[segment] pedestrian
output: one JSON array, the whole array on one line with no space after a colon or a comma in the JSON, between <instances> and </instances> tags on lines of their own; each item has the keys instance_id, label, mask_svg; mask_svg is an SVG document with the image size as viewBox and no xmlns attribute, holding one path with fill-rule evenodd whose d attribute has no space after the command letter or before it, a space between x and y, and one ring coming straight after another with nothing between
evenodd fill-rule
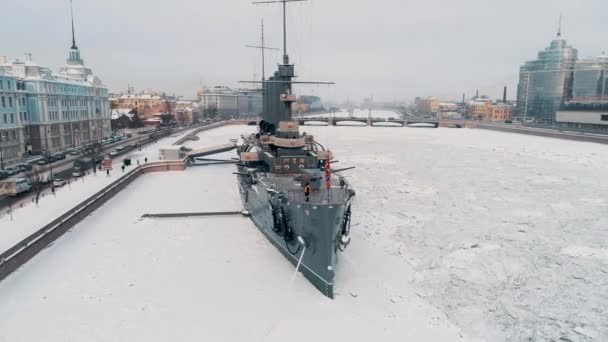
<instances>
[{"instance_id":1,"label":"pedestrian","mask_svg":"<svg viewBox=\"0 0 608 342\"><path fill-rule=\"evenodd\" d=\"M107 177L111 176L110 175L110 171L111 170L107 169L106 170Z\"/></svg>"},{"instance_id":2,"label":"pedestrian","mask_svg":"<svg viewBox=\"0 0 608 342\"><path fill-rule=\"evenodd\" d=\"M147 163L148 160L146 156L144 160L147 165Z\"/></svg>"},{"instance_id":3,"label":"pedestrian","mask_svg":"<svg viewBox=\"0 0 608 342\"><path fill-rule=\"evenodd\" d=\"M139 167L140 163L139 158L137 161L137 164Z\"/></svg>"},{"instance_id":4,"label":"pedestrian","mask_svg":"<svg viewBox=\"0 0 608 342\"><path fill-rule=\"evenodd\" d=\"M305 187L304 192L306 199L306 200L304 201L309 202L310 198L310 192L311 190L310 183L307 182L306 186Z\"/></svg>"},{"instance_id":5,"label":"pedestrian","mask_svg":"<svg viewBox=\"0 0 608 342\"><path fill-rule=\"evenodd\" d=\"M122 165L121 167L123 174L125 170L125 165Z\"/></svg>"}]
</instances>

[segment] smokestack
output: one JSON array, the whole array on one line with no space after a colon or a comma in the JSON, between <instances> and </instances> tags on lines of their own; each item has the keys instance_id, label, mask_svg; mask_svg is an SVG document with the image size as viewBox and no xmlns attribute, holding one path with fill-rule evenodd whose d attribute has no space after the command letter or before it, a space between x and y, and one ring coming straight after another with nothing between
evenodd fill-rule
<instances>
[{"instance_id":1,"label":"smokestack","mask_svg":"<svg viewBox=\"0 0 608 342\"><path fill-rule=\"evenodd\" d=\"M507 101L507 86L504 86L503 95L503 103L505 103L506 105Z\"/></svg>"},{"instance_id":2,"label":"smokestack","mask_svg":"<svg viewBox=\"0 0 608 342\"><path fill-rule=\"evenodd\" d=\"M462 96L462 102L464 106L465 103L465 93L463 93Z\"/></svg>"}]
</instances>

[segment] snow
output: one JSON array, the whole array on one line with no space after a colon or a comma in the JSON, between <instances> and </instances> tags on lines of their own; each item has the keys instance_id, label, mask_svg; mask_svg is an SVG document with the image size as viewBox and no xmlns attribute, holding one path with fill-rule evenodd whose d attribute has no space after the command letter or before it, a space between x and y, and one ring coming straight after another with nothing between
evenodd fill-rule
<instances>
[{"instance_id":1,"label":"snow","mask_svg":"<svg viewBox=\"0 0 608 342\"><path fill-rule=\"evenodd\" d=\"M345 172L358 192L353 212L352 243L341 257L335 301L326 300L303 278L288 287L293 268L271 247L248 220L238 217L200 219L140 220L142 213L163 211L230 210L240 209L232 165L189 168L186 172L145 175L0 285L0 341L125 340L308 340L455 341L466 340L493 341L603 341L608 340L608 299L605 289L608 282L608 216L608 150L604 145L476 129L429 129L362 127L306 127L301 127L325 146L330 146L341 167L356 165L357 169ZM217 145L254 128L242 126L230 126L200 134L201 140L186 144L191 147Z\"/></svg>"},{"instance_id":2,"label":"snow","mask_svg":"<svg viewBox=\"0 0 608 342\"><path fill-rule=\"evenodd\" d=\"M47 189L43 194L37 207L31 200L24 202L22 208L18 205L13 208L12 218L4 210L0 216L0 250L5 251L14 245L97 192L123 175L119 165L123 158L132 158L133 167L137 165L136 161L144 162L144 158L148 158L148 161L157 161L159 157L159 149L170 146L178 140L189 134L192 130L188 131L174 134L142 149L142 151L135 150L127 154L115 158L113 164L114 169L111 173L111 177L106 177L104 173L90 174L80 179L71 179L70 184L56 190L55 196ZM132 169L127 167L125 173Z\"/></svg>"},{"instance_id":3,"label":"snow","mask_svg":"<svg viewBox=\"0 0 608 342\"><path fill-rule=\"evenodd\" d=\"M365 240L353 243L341 266L336 299L332 301L323 296L306 280L299 275L292 284L293 267L265 238L247 218L237 217L155 220L139 218L143 213L199 210L222 211L240 208L232 166L193 167L184 172L152 174L141 177L31 262L0 284L0 341L128 340L133 341L203 340L216 341L283 341L338 340L367 341L371 340L466 341L441 312L424 302L408 284L412 271L400 258L386 255ZM220 129L232 133L235 127ZM27 329L35 321L37 329Z\"/></svg>"}]
</instances>

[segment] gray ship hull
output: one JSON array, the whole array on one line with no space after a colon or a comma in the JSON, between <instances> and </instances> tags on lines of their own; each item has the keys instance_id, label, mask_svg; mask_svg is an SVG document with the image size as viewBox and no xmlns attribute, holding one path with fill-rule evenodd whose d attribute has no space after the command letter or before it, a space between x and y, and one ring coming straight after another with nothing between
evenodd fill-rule
<instances>
[{"instance_id":1,"label":"gray ship hull","mask_svg":"<svg viewBox=\"0 0 608 342\"><path fill-rule=\"evenodd\" d=\"M299 270L315 287L328 297L334 299L334 279L341 228L347 203L323 203L305 202L303 197L290 195L286 193L269 189L277 189L277 185L272 179L260 178L253 185L248 176L239 175L238 180L241 199L253 222L266 237L292 264L296 266L303 250L305 252ZM293 235L291 239L286 239L283 229L277 229L277 222L286 222ZM302 237L306 243L305 250L298 241L298 237ZM325 196L321 191L318 196Z\"/></svg>"}]
</instances>

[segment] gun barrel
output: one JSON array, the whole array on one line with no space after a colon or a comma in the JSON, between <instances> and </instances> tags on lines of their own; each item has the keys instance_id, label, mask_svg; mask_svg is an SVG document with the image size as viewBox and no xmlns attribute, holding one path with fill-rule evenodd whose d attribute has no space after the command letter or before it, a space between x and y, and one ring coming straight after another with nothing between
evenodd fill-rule
<instances>
[{"instance_id":1,"label":"gun barrel","mask_svg":"<svg viewBox=\"0 0 608 342\"><path fill-rule=\"evenodd\" d=\"M332 171L334 172L340 172L349 170L357 168L354 166L350 167L340 169L334 170Z\"/></svg>"}]
</instances>

